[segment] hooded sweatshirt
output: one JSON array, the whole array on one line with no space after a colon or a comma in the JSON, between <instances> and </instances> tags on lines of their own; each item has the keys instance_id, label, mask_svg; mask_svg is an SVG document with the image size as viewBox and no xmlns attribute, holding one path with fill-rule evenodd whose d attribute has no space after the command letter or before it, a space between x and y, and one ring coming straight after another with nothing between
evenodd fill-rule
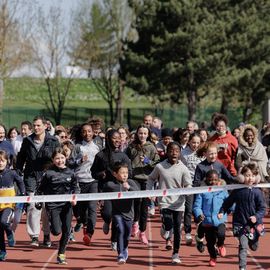
<instances>
[{"instance_id":1,"label":"hooded sweatshirt","mask_svg":"<svg viewBox=\"0 0 270 270\"><path fill-rule=\"evenodd\" d=\"M219 136L217 133L212 136L209 140L215 142L218 146L218 160L224 164L224 165L233 176L236 176L237 174L234 162L235 160L237 150L238 146L238 142L236 138L228 131L227 131L225 136L223 137Z\"/></svg>"}]
</instances>

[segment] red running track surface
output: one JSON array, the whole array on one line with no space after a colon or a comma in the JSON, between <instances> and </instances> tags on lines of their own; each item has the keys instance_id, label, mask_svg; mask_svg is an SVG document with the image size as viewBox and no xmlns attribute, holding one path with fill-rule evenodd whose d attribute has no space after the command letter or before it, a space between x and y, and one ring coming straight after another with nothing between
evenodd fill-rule
<instances>
[{"instance_id":1,"label":"red running track surface","mask_svg":"<svg viewBox=\"0 0 270 270\"><path fill-rule=\"evenodd\" d=\"M158 213L154 217L149 218L147 233L150 241L150 247L143 246L137 238L131 238L129 246L129 259L125 265L117 265L117 253L111 250L110 246L109 235L104 235L102 231L102 220L98 217L97 227L90 246L83 245L82 240L82 231L75 234L76 242L69 243L66 253L68 265L58 265L56 262L58 238L52 238L54 244L51 248L37 247L33 247L29 245L30 241L25 229L25 215L16 232L16 246L12 248L7 247L7 251L8 255L6 261L0 263L0 270L6 270L35 269L50 270L67 269L71 270L104 269L155 270L153 269L164 270L174 269L179 267L182 269L198 269L202 270L212 268L208 264L209 257L207 251L202 254L198 252L193 242L192 246L186 246L183 240L179 252L182 262L179 266L171 265L171 251L165 250L165 242L160 235L160 219ZM266 234L261 238L258 251L250 253L248 257L248 269L270 269L270 249L269 245L270 241L270 217L265 217ZM237 255L238 249L238 244L236 239L232 236L230 223L228 223L225 243L228 255L224 258L218 257L217 263L214 269L238 269L238 259ZM194 227L192 233L194 237Z\"/></svg>"}]
</instances>

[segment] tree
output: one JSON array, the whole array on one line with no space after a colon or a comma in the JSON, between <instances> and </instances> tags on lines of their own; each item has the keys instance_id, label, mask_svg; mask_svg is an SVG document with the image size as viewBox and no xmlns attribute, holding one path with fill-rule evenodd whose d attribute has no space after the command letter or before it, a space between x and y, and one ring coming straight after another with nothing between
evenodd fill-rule
<instances>
[{"instance_id":1,"label":"tree","mask_svg":"<svg viewBox=\"0 0 270 270\"><path fill-rule=\"evenodd\" d=\"M230 102L234 99L238 99L243 108L243 121L248 121L255 110L261 106L265 99L269 88L265 87L265 81L268 77L270 65L269 66L270 44L269 34L270 30L270 14L269 16L270 5L269 1L260 0L258 1L245 0L243 1L225 1L219 6L214 4L209 7L223 25L224 41L221 48L222 57L215 75L217 84L222 91L222 97L221 112L227 113Z\"/></svg>"},{"instance_id":2,"label":"tree","mask_svg":"<svg viewBox=\"0 0 270 270\"><path fill-rule=\"evenodd\" d=\"M141 94L154 96L160 100L170 100L175 103L183 102L186 95L188 105L189 119L195 120L197 103L206 95L209 89L214 90L216 96L222 96L221 112L226 113L231 100L238 99L244 107L244 111L251 112L253 100L263 100L267 90L262 84L266 77L269 67L269 1L262 0L254 2L250 0L234 1L228 1L222 0L217 2L205 1L176 1L172 0L162 1L150 1L130 0L130 5L135 10L136 16L133 26L137 31L139 37L136 43L128 42L121 65L122 77L130 87ZM243 119L247 119L246 112Z\"/></svg>"},{"instance_id":3,"label":"tree","mask_svg":"<svg viewBox=\"0 0 270 270\"><path fill-rule=\"evenodd\" d=\"M32 45L34 57L33 58L33 63L40 74L44 79L47 91L41 98L43 103L57 124L61 123L62 114L65 106L67 96L71 88L75 73L75 66L69 73L65 72L65 68L69 65L69 61L67 53L68 51L68 40L69 34L65 25L63 24L64 20L60 7L55 6L51 6L48 14L47 14L39 8L39 13L37 25L37 30L34 37L32 39Z\"/></svg>"},{"instance_id":4,"label":"tree","mask_svg":"<svg viewBox=\"0 0 270 270\"><path fill-rule=\"evenodd\" d=\"M88 76L94 83L98 91L109 106L111 118L111 124L119 123L123 123L123 114L122 107L124 91L124 82L118 77L119 59L122 53L122 43L125 38L130 19L129 20L130 13L126 1L108 0L104 0L102 3L94 2L91 7L83 5L77 13L73 23L77 38L73 40L71 54L76 60L76 64L88 71ZM88 12L90 9L90 15Z\"/></svg>"},{"instance_id":5,"label":"tree","mask_svg":"<svg viewBox=\"0 0 270 270\"><path fill-rule=\"evenodd\" d=\"M205 1L177 1L169 0L160 2L156 0L147 2L135 1L130 1L131 6L133 7L137 16L134 25L138 33L139 38L137 42L128 42L127 47L121 64L122 76L126 81L128 85L141 94L150 95L154 95L159 99L164 100L168 99L175 103L179 103L183 102L183 97L186 96L188 105L188 118L195 121L196 114L197 102L206 95L206 91L212 82L211 78L214 71L219 60L220 55L216 53L216 47L212 45L212 39L217 39L219 25L217 25L214 16L207 10Z\"/></svg>"},{"instance_id":6,"label":"tree","mask_svg":"<svg viewBox=\"0 0 270 270\"><path fill-rule=\"evenodd\" d=\"M10 76L19 69L25 64L30 62L31 58L31 52L29 44L29 40L33 30L32 24L33 20L32 5L34 6L35 2L33 0L30 5L28 1L20 0L0 0L0 82L0 113L2 118L3 99L4 93L3 81Z\"/></svg>"}]
</instances>

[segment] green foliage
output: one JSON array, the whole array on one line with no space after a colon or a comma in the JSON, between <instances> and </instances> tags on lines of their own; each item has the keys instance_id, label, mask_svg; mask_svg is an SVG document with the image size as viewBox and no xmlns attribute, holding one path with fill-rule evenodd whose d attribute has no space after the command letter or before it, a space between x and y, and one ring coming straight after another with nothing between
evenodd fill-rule
<instances>
[{"instance_id":1,"label":"green foliage","mask_svg":"<svg viewBox=\"0 0 270 270\"><path fill-rule=\"evenodd\" d=\"M160 101L170 100L174 103L184 101L185 95L188 102L189 118L194 118L199 101L214 89L214 96L223 98L222 103L238 99L243 106L243 119L247 119L246 111L251 111L253 103L258 107L264 101L269 88L267 77L269 73L270 31L270 2L264 0L254 1L250 0L232 1L212 1L194 0L138 1L129 1L137 16L132 26L138 31L138 40L134 42L128 41L126 50L121 63L122 78L126 80L127 84L136 91L141 94L151 95Z\"/></svg>"}]
</instances>

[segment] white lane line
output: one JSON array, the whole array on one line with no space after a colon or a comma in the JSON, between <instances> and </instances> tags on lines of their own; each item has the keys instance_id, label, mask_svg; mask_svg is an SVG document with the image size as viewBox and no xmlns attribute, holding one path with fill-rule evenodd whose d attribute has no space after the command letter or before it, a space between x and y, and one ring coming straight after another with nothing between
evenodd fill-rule
<instances>
[{"instance_id":1,"label":"white lane line","mask_svg":"<svg viewBox=\"0 0 270 270\"><path fill-rule=\"evenodd\" d=\"M51 255L47 261L43 266L41 270L45 270L49 264L56 255L58 252L58 250L55 250L52 255Z\"/></svg>"},{"instance_id":2,"label":"white lane line","mask_svg":"<svg viewBox=\"0 0 270 270\"><path fill-rule=\"evenodd\" d=\"M247 254L248 254L254 263L256 264L257 268L257 269L262 270L267 270L265 269L264 269L256 258L252 256L249 250L248 250Z\"/></svg>"},{"instance_id":3,"label":"white lane line","mask_svg":"<svg viewBox=\"0 0 270 270\"><path fill-rule=\"evenodd\" d=\"M149 241L149 270L153 270L153 255L152 240L152 232L151 223L151 219L149 219L148 224Z\"/></svg>"}]
</instances>

